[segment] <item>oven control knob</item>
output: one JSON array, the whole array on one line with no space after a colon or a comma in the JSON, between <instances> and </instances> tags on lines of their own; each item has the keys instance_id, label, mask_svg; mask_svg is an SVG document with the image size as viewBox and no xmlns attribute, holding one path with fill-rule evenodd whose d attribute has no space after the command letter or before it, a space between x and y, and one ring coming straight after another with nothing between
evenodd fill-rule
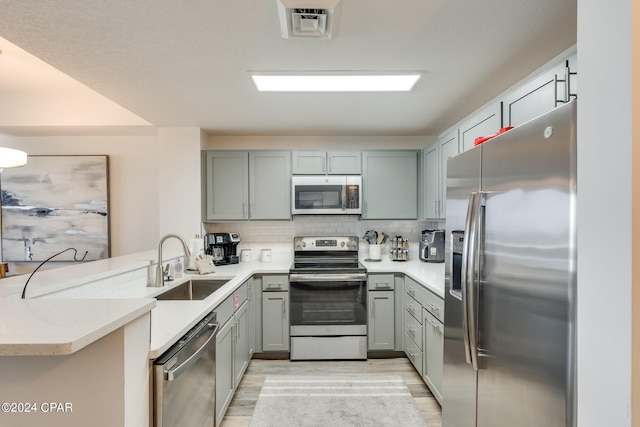
<instances>
[{"instance_id":1,"label":"oven control knob","mask_svg":"<svg viewBox=\"0 0 640 427\"><path fill-rule=\"evenodd\" d=\"M341 247L344 247L345 246L345 242L343 240L340 244Z\"/></svg>"},{"instance_id":2,"label":"oven control knob","mask_svg":"<svg viewBox=\"0 0 640 427\"><path fill-rule=\"evenodd\" d=\"M304 249L306 246L306 242L302 242L302 244L301 244Z\"/></svg>"}]
</instances>

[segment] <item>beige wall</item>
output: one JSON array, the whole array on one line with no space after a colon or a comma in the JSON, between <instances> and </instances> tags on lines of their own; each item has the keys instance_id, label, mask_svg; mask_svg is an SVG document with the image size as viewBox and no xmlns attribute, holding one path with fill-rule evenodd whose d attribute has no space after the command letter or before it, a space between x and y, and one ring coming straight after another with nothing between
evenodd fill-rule
<instances>
[{"instance_id":1,"label":"beige wall","mask_svg":"<svg viewBox=\"0 0 640 427\"><path fill-rule=\"evenodd\" d=\"M170 232L180 234L187 238L201 232L200 213L200 156L201 134L199 128L160 128L157 135L147 136L0 136L0 146L22 149L31 155L105 154L109 156L110 212L111 256L118 256L156 248L159 237ZM29 271L33 266L17 266L17 272Z\"/></svg>"},{"instance_id":2,"label":"beige wall","mask_svg":"<svg viewBox=\"0 0 640 427\"><path fill-rule=\"evenodd\" d=\"M640 261L640 153L640 62L640 2L634 1L632 8L632 56L633 60L632 65L632 143L634 148L633 153L633 215L633 232L632 263L633 267L632 276L632 305L633 309L632 328L632 389L631 393L632 401L632 425L636 426L640 425Z\"/></svg>"},{"instance_id":3,"label":"beige wall","mask_svg":"<svg viewBox=\"0 0 640 427\"><path fill-rule=\"evenodd\" d=\"M634 261L632 231L632 183L633 177L632 148L632 21L631 17L632 5L637 0L613 0L606 2L587 0L577 0L578 30L577 34L579 94L578 101L578 165L577 230L578 250L577 273L578 277L577 298L577 381L578 427L613 426L627 427L632 425L632 364L638 364L637 357L632 361L632 321L634 308L637 313L640 306L633 306L632 270Z\"/></svg>"}]
</instances>

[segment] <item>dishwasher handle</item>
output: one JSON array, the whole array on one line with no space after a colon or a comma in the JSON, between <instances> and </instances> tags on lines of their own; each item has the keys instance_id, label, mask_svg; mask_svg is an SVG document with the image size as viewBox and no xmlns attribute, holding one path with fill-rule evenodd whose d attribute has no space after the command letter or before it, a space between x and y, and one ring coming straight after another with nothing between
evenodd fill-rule
<instances>
[{"instance_id":1,"label":"dishwasher handle","mask_svg":"<svg viewBox=\"0 0 640 427\"><path fill-rule=\"evenodd\" d=\"M219 324L218 322L212 322L207 324L207 328L213 329L209 333L209 337L202 346L195 351L191 356L182 363L180 365L176 366L169 370L165 371L164 375L166 381L172 381L179 377L180 375L196 362L215 338Z\"/></svg>"}]
</instances>

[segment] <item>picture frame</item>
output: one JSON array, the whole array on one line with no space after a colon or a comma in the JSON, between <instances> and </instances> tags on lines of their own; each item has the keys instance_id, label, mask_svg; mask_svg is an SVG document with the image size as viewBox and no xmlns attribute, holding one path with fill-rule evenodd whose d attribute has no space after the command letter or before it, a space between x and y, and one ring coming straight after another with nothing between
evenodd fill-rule
<instances>
[{"instance_id":1,"label":"picture frame","mask_svg":"<svg viewBox=\"0 0 640 427\"><path fill-rule=\"evenodd\" d=\"M1 204L2 260L10 262L42 262L58 252L71 247L76 248L79 258L86 252L85 262L110 257L109 171L109 159L107 155L29 155L26 167L4 170L0 178ZM74 253L70 251L58 257L53 261L73 261Z\"/></svg>"}]
</instances>

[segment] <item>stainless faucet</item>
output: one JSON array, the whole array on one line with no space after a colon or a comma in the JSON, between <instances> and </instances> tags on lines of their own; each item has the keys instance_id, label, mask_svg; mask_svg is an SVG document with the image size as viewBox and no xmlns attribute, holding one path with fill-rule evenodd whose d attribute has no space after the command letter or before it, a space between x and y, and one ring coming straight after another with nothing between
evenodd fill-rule
<instances>
[{"instance_id":1,"label":"stainless faucet","mask_svg":"<svg viewBox=\"0 0 640 427\"><path fill-rule=\"evenodd\" d=\"M185 240L180 236L176 234L168 234L162 237L158 245L158 260L156 276L156 287L164 287L164 273L162 265L162 246L165 240L169 238L175 238L179 240L182 244L185 256L185 262L187 262L190 255L190 251Z\"/></svg>"}]
</instances>

